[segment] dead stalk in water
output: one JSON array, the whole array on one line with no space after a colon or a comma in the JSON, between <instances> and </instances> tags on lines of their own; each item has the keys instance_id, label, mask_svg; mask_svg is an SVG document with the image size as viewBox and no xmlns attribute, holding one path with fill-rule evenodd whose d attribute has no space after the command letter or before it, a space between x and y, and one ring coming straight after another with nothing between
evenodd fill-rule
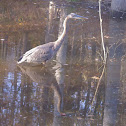
<instances>
[{"instance_id":1,"label":"dead stalk in water","mask_svg":"<svg viewBox=\"0 0 126 126\"><path fill-rule=\"evenodd\" d=\"M97 92L100 84L105 71L105 67L106 67L104 64L103 70L98 82L94 96L91 104L91 108L89 112L90 114L94 101L95 101Z\"/></svg>"},{"instance_id":2,"label":"dead stalk in water","mask_svg":"<svg viewBox=\"0 0 126 126\"><path fill-rule=\"evenodd\" d=\"M103 51L104 63L106 63L106 57L107 59L106 55L107 56L106 54L104 42L103 33L102 23L101 12L101 0L99 0L99 14L100 24L101 38L101 42Z\"/></svg>"},{"instance_id":3,"label":"dead stalk in water","mask_svg":"<svg viewBox=\"0 0 126 126\"><path fill-rule=\"evenodd\" d=\"M103 59L104 65L103 70L98 82L94 96L91 104L91 108L89 112L90 114L94 101L95 101L97 92L100 84L105 71L105 66L106 68L105 64L106 65L107 54L105 48L103 36L103 31L102 24L101 11L101 0L99 0L99 11L100 25L101 37L101 41L103 52Z\"/></svg>"}]
</instances>

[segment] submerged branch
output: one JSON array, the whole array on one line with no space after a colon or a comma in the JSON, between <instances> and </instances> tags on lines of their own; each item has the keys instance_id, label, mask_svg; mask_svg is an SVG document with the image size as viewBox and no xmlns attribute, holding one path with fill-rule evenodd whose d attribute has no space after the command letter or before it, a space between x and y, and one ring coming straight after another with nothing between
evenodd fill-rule
<instances>
[{"instance_id":1,"label":"submerged branch","mask_svg":"<svg viewBox=\"0 0 126 126\"><path fill-rule=\"evenodd\" d=\"M94 102L96 98L96 93L97 95L98 89L100 84L105 71L106 66L104 64L103 70L98 82L94 96L91 104L91 108L89 112L90 113Z\"/></svg>"}]
</instances>

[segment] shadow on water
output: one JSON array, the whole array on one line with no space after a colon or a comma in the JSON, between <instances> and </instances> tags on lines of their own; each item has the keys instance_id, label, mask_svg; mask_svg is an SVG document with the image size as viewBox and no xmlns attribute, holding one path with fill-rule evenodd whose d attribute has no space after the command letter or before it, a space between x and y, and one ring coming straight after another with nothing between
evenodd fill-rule
<instances>
[{"instance_id":1,"label":"shadow on water","mask_svg":"<svg viewBox=\"0 0 126 126\"><path fill-rule=\"evenodd\" d=\"M92 103L100 75L101 75L103 67L102 58L100 54L101 47L100 46L100 35L98 13L97 5L92 4L87 2L82 4L78 2L77 3L67 2L68 4L55 3L47 1L27 2L22 1L22 2L17 1L13 4L17 6L6 7L8 4L1 3L1 16L0 29L1 27L0 36L0 125L2 126L7 125L20 126L53 126L72 126L74 125L83 126L87 125L92 126L100 125L107 126L125 125L126 105L126 76L125 37L126 35L125 30L126 28L124 20L117 21L114 19L108 19L108 10L103 10L103 23L105 43L109 51L105 73L100 84L94 103ZM62 24L65 17L72 12L74 12L78 14L90 18L86 21L81 21L71 20L68 25L69 27L69 31L62 46L54 58L57 62L50 61L45 67L39 66L35 67L27 66L17 66L16 61L24 52L38 45L46 43L50 41L55 41L61 34L63 29ZM2 16L3 12L5 16ZM91 109L91 113L89 113Z\"/></svg>"}]
</instances>

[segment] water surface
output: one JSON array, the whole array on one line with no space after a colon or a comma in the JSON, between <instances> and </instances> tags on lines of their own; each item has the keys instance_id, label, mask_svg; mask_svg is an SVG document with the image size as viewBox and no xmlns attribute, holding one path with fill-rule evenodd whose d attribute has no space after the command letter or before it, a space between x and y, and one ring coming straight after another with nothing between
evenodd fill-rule
<instances>
[{"instance_id":1,"label":"water surface","mask_svg":"<svg viewBox=\"0 0 126 126\"><path fill-rule=\"evenodd\" d=\"M126 108L125 106L126 102L125 86L126 82L125 78L126 76L125 50L126 22L122 20L110 19L108 10L104 7L102 11L103 23L104 40L109 52L105 73L99 86L97 94L93 103L92 103L98 82L103 69L103 63L101 53L101 43L99 22L98 9L97 4L87 3L73 3L65 2L61 4L57 2L53 3L48 1L37 1L33 2L29 1L26 2L22 1L10 2L12 3L1 2L0 19L0 125L3 126L67 126L94 126L98 125L109 126L125 126ZM38 45L46 43L50 41L55 41L62 32L62 24L65 17L72 12L73 12L83 16L88 17L88 20L73 20L69 21L69 32L68 32L63 45L54 59L46 64L46 66L39 66L35 67L25 66L18 66L16 62L20 56L28 50ZM64 64L63 67L60 63ZM58 62L52 61L57 60Z\"/></svg>"}]
</instances>

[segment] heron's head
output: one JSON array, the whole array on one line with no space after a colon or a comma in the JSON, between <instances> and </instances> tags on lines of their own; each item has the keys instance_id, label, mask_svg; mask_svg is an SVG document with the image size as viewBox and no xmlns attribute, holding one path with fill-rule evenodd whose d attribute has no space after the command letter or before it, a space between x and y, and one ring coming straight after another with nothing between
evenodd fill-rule
<instances>
[{"instance_id":1,"label":"heron's head","mask_svg":"<svg viewBox=\"0 0 126 126\"><path fill-rule=\"evenodd\" d=\"M80 19L87 19L89 18L78 15L74 13L72 13L68 15L69 18Z\"/></svg>"}]
</instances>

